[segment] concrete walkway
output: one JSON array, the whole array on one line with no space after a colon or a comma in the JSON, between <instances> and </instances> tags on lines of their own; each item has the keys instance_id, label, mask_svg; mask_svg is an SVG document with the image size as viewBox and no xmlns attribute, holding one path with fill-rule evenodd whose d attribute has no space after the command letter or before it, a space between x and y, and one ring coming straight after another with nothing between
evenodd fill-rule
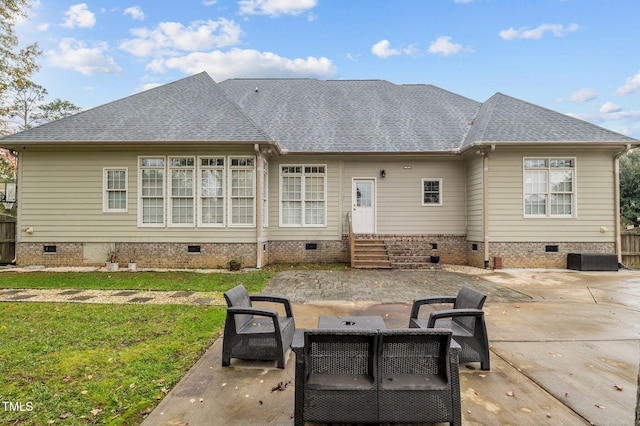
<instances>
[{"instance_id":1,"label":"concrete walkway","mask_svg":"<svg viewBox=\"0 0 640 426\"><path fill-rule=\"evenodd\" d=\"M461 285L468 285L488 294L485 310L491 347L491 371L481 371L475 362L461 366L461 386L463 425L633 425L635 419L640 345L640 273L635 271L595 272L532 270L505 270L478 275L436 271L295 271L279 273L267 289L268 293L288 295L294 303L294 314L298 328L315 328L319 315L382 315L388 328L407 327L412 298L443 294L455 294ZM274 363L233 361L231 367L221 367L221 339L218 339L183 379L147 418L144 425L293 425L295 355L290 354L285 370L276 369Z\"/></svg>"}]
</instances>

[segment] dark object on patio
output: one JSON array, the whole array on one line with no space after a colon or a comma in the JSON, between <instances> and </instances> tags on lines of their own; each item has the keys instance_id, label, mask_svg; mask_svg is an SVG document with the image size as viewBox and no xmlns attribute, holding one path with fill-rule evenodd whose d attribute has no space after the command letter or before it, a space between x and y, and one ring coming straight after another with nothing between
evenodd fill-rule
<instances>
[{"instance_id":1,"label":"dark object on patio","mask_svg":"<svg viewBox=\"0 0 640 426\"><path fill-rule=\"evenodd\" d=\"M295 425L302 425L307 421L315 422L364 423L449 422L454 425L461 425L461 413L458 360L459 346L451 340L451 331L442 329L366 330L317 329L304 331L304 347L296 347Z\"/></svg>"},{"instance_id":2,"label":"dark object on patio","mask_svg":"<svg viewBox=\"0 0 640 426\"><path fill-rule=\"evenodd\" d=\"M448 296L440 296L415 299L413 303L409 324L409 328L447 328L453 330L453 337L457 343L461 345L462 349L460 356L460 362L481 362L481 370L490 370L490 360L488 339L484 317L482 309L487 296L468 287L462 287L456 297ZM419 318L419 311L422 305L429 304L443 304L446 303L453 304L453 309L440 310L431 312L428 319Z\"/></svg>"},{"instance_id":3,"label":"dark object on patio","mask_svg":"<svg viewBox=\"0 0 640 426\"><path fill-rule=\"evenodd\" d=\"M377 404L377 330L314 329L304 331L304 345L300 358L296 352L296 373L295 396L296 400L295 425L303 425L305 421L326 422L377 422L378 417Z\"/></svg>"},{"instance_id":4,"label":"dark object on patio","mask_svg":"<svg viewBox=\"0 0 640 426\"><path fill-rule=\"evenodd\" d=\"M583 254L579 253L569 253L567 256L567 269L582 271L618 271L618 262L616 254L591 254L587 253Z\"/></svg>"},{"instance_id":5,"label":"dark object on patio","mask_svg":"<svg viewBox=\"0 0 640 426\"><path fill-rule=\"evenodd\" d=\"M249 295L243 285L239 285L223 293L228 305L223 341L222 366L229 366L231 358L254 360L277 360L277 367L283 369L286 363L285 356L291 344L295 330L295 324L289 299L285 297L269 295ZM280 317L276 310L253 307L251 303L255 301L270 302L282 304L285 310L286 317Z\"/></svg>"},{"instance_id":6,"label":"dark object on patio","mask_svg":"<svg viewBox=\"0 0 640 426\"><path fill-rule=\"evenodd\" d=\"M378 394L379 422L406 423L430 423L449 422L453 425L461 425L461 409L458 359L460 346L451 339L451 330L439 329L384 330L379 332L379 389Z\"/></svg>"}]
</instances>

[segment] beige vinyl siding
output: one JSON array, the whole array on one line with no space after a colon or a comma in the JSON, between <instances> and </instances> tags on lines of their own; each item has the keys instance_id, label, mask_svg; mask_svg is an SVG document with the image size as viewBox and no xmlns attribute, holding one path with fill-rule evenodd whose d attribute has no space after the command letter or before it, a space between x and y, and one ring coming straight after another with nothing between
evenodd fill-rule
<instances>
[{"instance_id":1,"label":"beige vinyl siding","mask_svg":"<svg viewBox=\"0 0 640 426\"><path fill-rule=\"evenodd\" d=\"M484 237L483 230L483 220L484 216L483 207L483 157L474 154L473 157L469 157L467 161L467 185L466 189L467 197L467 239L471 241L483 241Z\"/></svg>"},{"instance_id":2,"label":"beige vinyl siding","mask_svg":"<svg viewBox=\"0 0 640 426\"><path fill-rule=\"evenodd\" d=\"M340 197L341 167L341 161L335 157L314 155L310 156L287 155L269 159L269 240L338 240L342 238ZM326 165L326 226L291 226L283 227L279 226L280 210L280 175L281 165Z\"/></svg>"},{"instance_id":3,"label":"beige vinyl siding","mask_svg":"<svg viewBox=\"0 0 640 426\"><path fill-rule=\"evenodd\" d=\"M352 182L354 178L376 178L376 210L377 234L400 235L449 234L457 235L465 234L465 188L466 174L464 162L460 160L438 159L429 160L383 161L374 158L370 161L345 161L343 184L345 215L352 205ZM422 178L431 179L442 179L442 205L422 205ZM380 170L385 170L385 178L380 177Z\"/></svg>"},{"instance_id":4,"label":"beige vinyl siding","mask_svg":"<svg viewBox=\"0 0 640 426\"><path fill-rule=\"evenodd\" d=\"M496 151L489 154L489 232L490 242L557 242L561 241L574 242L615 242L615 228L613 158L614 152L610 149L595 148L570 150L516 150L499 147ZM523 157L563 157L576 159L575 178L576 201L574 205L575 217L569 218L525 218L523 212ZM601 232L602 227L607 228L607 232Z\"/></svg>"},{"instance_id":5,"label":"beige vinyl siding","mask_svg":"<svg viewBox=\"0 0 640 426\"><path fill-rule=\"evenodd\" d=\"M106 149L98 151L75 148L71 150L55 152L30 148L20 154L19 205L22 228L31 227L35 232L30 235L21 232L21 242L93 242L116 241L143 242L191 242L195 243L218 242L255 242L256 227L245 228L228 226L221 228L195 227L138 227L138 160L139 156L254 155L253 147L239 151L223 151L210 148L186 147L182 149L132 149L128 151ZM104 167L128 168L128 209L127 213L103 212L103 171Z\"/></svg>"}]
</instances>

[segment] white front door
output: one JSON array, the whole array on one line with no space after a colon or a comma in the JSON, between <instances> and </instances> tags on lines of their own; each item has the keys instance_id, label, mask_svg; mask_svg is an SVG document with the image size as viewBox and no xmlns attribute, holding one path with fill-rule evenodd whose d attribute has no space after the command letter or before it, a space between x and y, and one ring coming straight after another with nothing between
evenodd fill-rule
<instances>
[{"instance_id":1,"label":"white front door","mask_svg":"<svg viewBox=\"0 0 640 426\"><path fill-rule=\"evenodd\" d=\"M357 234L375 234L375 179L353 179L352 195L352 220L353 232Z\"/></svg>"}]
</instances>

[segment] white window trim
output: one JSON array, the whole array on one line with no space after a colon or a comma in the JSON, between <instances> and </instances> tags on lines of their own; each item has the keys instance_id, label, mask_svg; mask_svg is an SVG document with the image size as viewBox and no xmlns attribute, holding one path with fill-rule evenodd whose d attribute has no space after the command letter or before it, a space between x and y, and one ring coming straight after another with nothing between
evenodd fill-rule
<instances>
[{"instance_id":1,"label":"white window trim","mask_svg":"<svg viewBox=\"0 0 640 426\"><path fill-rule=\"evenodd\" d=\"M127 213L129 204L128 199L129 195L128 184L128 167L104 167L103 170L103 213ZM125 192L125 209L109 209L108 196L109 191L108 184L108 171L124 171L125 175L125 187L123 191Z\"/></svg>"},{"instance_id":2,"label":"white window trim","mask_svg":"<svg viewBox=\"0 0 640 426\"><path fill-rule=\"evenodd\" d=\"M228 221L227 226L237 228L251 228L256 227L256 201L257 196L256 192L257 168L257 160L255 156L237 155L228 156L226 160L227 162L226 166L227 174L227 197L225 200L227 203L227 215ZM252 202L253 214L251 223L246 223L237 224L233 223L233 209L232 172L234 170L253 170L252 189L252 196L253 204ZM253 167L241 166L232 166L232 161L237 159L253 159Z\"/></svg>"},{"instance_id":3,"label":"white window trim","mask_svg":"<svg viewBox=\"0 0 640 426\"><path fill-rule=\"evenodd\" d=\"M223 155L203 155L197 157L197 180L196 184L197 190L196 210L197 222L197 226L205 228L222 228L226 227L227 213L227 205L229 200L227 198L227 189L226 184L228 159ZM203 223L202 218L202 195L201 174L202 170L222 170L222 200L223 204L222 213L223 217L221 223ZM218 166L206 166L204 168L201 164L201 159L216 159L221 157L224 161L224 165L222 167Z\"/></svg>"},{"instance_id":4,"label":"white window trim","mask_svg":"<svg viewBox=\"0 0 640 426\"><path fill-rule=\"evenodd\" d=\"M444 191L443 190L443 178L421 178L420 192L421 202L422 206L427 207L436 207L443 206ZM424 198L424 182L431 182L435 181L439 182L439 203L425 203Z\"/></svg>"},{"instance_id":5,"label":"white window trim","mask_svg":"<svg viewBox=\"0 0 640 426\"><path fill-rule=\"evenodd\" d=\"M197 161L196 157L191 155L183 156L170 156L167 158L166 165L167 169L165 177L166 196L165 203L165 209L168 220L168 227L177 228L192 228L196 226L197 206L197 200L196 181L198 178L196 161ZM192 170L192 176L191 193L193 214L191 218L191 223L173 223L173 199L182 197L174 197L172 194L172 170ZM171 161L174 159L192 159L194 163L193 167L172 166Z\"/></svg>"},{"instance_id":6,"label":"white window trim","mask_svg":"<svg viewBox=\"0 0 640 426\"><path fill-rule=\"evenodd\" d=\"M167 186L167 164L166 157L161 155L144 155L142 156L138 156L137 162L138 172L138 227L149 228L161 228L166 227L167 209L167 202L166 198ZM141 164L142 159L162 159L164 162L164 173L163 188L164 190L162 195L163 199L163 205L164 215L162 223L155 223L151 224L143 223L143 218L142 175L143 175L142 170L144 169Z\"/></svg>"},{"instance_id":7,"label":"white window trim","mask_svg":"<svg viewBox=\"0 0 640 426\"><path fill-rule=\"evenodd\" d=\"M572 219L577 218L577 198L577 183L578 179L577 174L577 162L576 157L566 156L529 156L523 157L522 164L522 210L523 218L530 219ZM572 213L567 215L551 215L550 197L551 193L550 189L551 181L549 172L547 175L547 202L545 206L545 215L535 214L526 214L526 171L543 170L548 172L553 169L550 166L550 160L571 160L573 163L573 168L567 168L573 170L572 193L571 205L572 207ZM548 164L546 168L525 168L525 160L547 160Z\"/></svg>"},{"instance_id":8,"label":"white window trim","mask_svg":"<svg viewBox=\"0 0 640 426\"><path fill-rule=\"evenodd\" d=\"M295 164L279 164L279 200L278 204L279 218L279 227L288 228L327 228L327 206L328 166L325 164L312 164L299 163ZM324 224L305 224L305 187L305 177L304 168L307 167L324 167ZM302 177L301 188L302 203L301 210L301 224L283 224L283 210L282 206L283 198L283 179L282 168L285 167L302 167L301 179Z\"/></svg>"}]
</instances>

